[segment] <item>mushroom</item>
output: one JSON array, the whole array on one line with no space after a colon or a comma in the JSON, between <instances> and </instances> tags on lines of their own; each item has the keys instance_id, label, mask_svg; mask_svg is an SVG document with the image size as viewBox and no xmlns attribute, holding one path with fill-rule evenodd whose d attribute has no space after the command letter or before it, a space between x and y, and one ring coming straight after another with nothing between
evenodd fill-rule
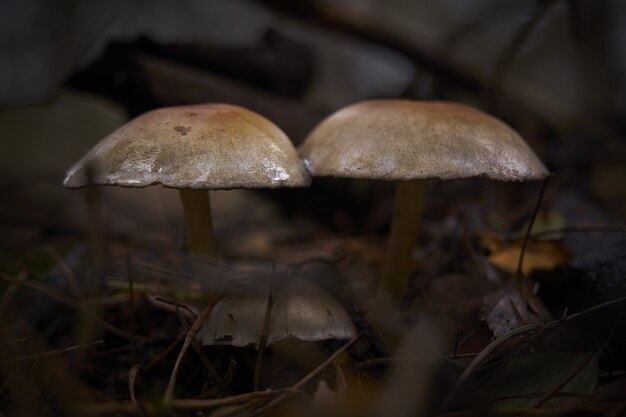
<instances>
[{"instance_id":1,"label":"mushroom","mask_svg":"<svg viewBox=\"0 0 626 417\"><path fill-rule=\"evenodd\" d=\"M179 189L185 217L187 245L190 253L204 261L213 261L218 258L218 249L214 239L208 190L243 188L270 188L307 186L310 179L290 140L278 127L265 118L245 108L226 104L202 104L197 105L163 108L146 113L128 122L100 142L68 171L63 185L69 188L77 188L89 185L116 185L126 187L144 187L157 184Z\"/></svg>"},{"instance_id":2,"label":"mushroom","mask_svg":"<svg viewBox=\"0 0 626 417\"><path fill-rule=\"evenodd\" d=\"M343 108L322 121L309 135L300 147L299 152L311 174L317 176L386 180L396 182L395 197L389 242L382 270L382 286L396 299L402 296L408 284L411 262L411 251L416 242L425 192L425 180L434 178L443 180L474 177L485 177L502 181L542 180L550 173L521 137L505 123L472 107L450 102L422 102L403 100L373 100L359 103Z\"/></svg>"},{"instance_id":3,"label":"mushroom","mask_svg":"<svg viewBox=\"0 0 626 417\"><path fill-rule=\"evenodd\" d=\"M193 265L207 275L203 279L225 269L220 265L210 268L203 268L218 258L218 251L213 234L208 190L243 188L267 188L307 186L310 182L310 177L291 142L280 129L264 117L241 107L223 104L204 104L154 110L132 120L101 141L68 171L63 185L72 189L92 185L116 185L126 187L144 187L156 184L179 189L185 216L188 251L197 258ZM278 291L275 314L276 332L272 333L271 341L291 336L308 340L350 337L354 334L352 323L344 309L333 297L310 283L294 279ZM225 334L224 323L230 323L221 314L226 311L236 318L246 317L236 322L244 344L258 343L257 320L263 320L270 288L258 284L242 290L244 295L233 295L232 291L215 306L214 318L203 325L202 334ZM219 283L210 281L211 289L218 287Z\"/></svg>"},{"instance_id":4,"label":"mushroom","mask_svg":"<svg viewBox=\"0 0 626 417\"><path fill-rule=\"evenodd\" d=\"M355 328L348 314L342 305L332 296L306 279L284 276L272 291L269 277L255 277L257 284L233 291L217 302L197 336L204 345L230 345L238 347L253 345L258 348L262 335L270 291L272 292L273 299L267 333L266 346L284 339L293 338L305 341L317 341L331 339L349 339L356 334Z\"/></svg>"}]
</instances>

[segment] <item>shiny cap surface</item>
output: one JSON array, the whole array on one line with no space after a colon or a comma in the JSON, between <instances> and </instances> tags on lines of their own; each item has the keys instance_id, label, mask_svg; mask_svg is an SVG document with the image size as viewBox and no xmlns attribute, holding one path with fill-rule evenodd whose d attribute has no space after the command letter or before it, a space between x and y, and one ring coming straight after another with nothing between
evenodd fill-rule
<instances>
[{"instance_id":1,"label":"shiny cap surface","mask_svg":"<svg viewBox=\"0 0 626 417\"><path fill-rule=\"evenodd\" d=\"M295 187L309 185L310 179L290 140L278 127L264 117L238 106L223 104L203 104L198 105L164 108L146 113L128 122L100 142L78 162L68 170L64 183L66 187L77 188L89 185L115 185L129 187L144 187L155 184L173 188L216 189Z\"/></svg>"},{"instance_id":2,"label":"shiny cap surface","mask_svg":"<svg viewBox=\"0 0 626 417\"><path fill-rule=\"evenodd\" d=\"M310 134L298 150L312 175L385 180L405 180L434 178L449 179L481 176L504 181L540 180L546 177L549 172L523 139L509 126L497 119L477 109L461 104L445 102L425 102L402 100L373 100L359 103L343 108L322 121Z\"/></svg>"},{"instance_id":3,"label":"shiny cap surface","mask_svg":"<svg viewBox=\"0 0 626 417\"><path fill-rule=\"evenodd\" d=\"M299 278L287 278L274 292L267 343L268 345L286 338L294 338L306 341L315 341L331 339L349 339L357 333L348 314L342 305L332 296L307 280ZM241 347L258 344L262 333L269 293L269 285L262 285L252 287L249 291L241 291L227 295L216 304L197 336L204 345L229 345Z\"/></svg>"}]
</instances>

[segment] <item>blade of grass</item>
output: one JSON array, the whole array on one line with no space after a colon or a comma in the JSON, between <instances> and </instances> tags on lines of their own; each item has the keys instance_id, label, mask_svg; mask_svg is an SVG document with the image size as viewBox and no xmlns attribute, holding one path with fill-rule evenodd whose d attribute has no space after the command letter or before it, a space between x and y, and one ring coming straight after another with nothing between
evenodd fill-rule
<instances>
[{"instance_id":1,"label":"blade of grass","mask_svg":"<svg viewBox=\"0 0 626 417\"><path fill-rule=\"evenodd\" d=\"M182 359L188 348L192 345L192 341L202 325L209 315L214 304L209 304L201 313L195 321L187 333L183 344L171 373L167 388L163 398L163 404L168 408L171 404L172 398L178 372Z\"/></svg>"},{"instance_id":2,"label":"blade of grass","mask_svg":"<svg viewBox=\"0 0 626 417\"><path fill-rule=\"evenodd\" d=\"M191 340L192 345L194 349L197 353L206 368L213 379L218 383L222 380L204 352L201 345L194 336ZM182 313L180 308L181 304L174 300L173 303L178 318L185 332L189 332L190 328L189 324L186 319ZM187 306L186 306L189 312L191 309ZM174 297L173 293L171 297ZM195 316L194 319L198 319Z\"/></svg>"}]
</instances>

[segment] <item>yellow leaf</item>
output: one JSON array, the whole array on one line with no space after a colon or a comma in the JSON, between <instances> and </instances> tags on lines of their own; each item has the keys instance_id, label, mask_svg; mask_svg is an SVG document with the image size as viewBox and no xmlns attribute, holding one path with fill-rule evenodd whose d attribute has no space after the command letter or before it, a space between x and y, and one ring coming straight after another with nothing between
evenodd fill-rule
<instances>
[{"instance_id":1,"label":"yellow leaf","mask_svg":"<svg viewBox=\"0 0 626 417\"><path fill-rule=\"evenodd\" d=\"M566 263L569 258L569 252L560 240L543 240L541 241L529 240L524 257L522 268L523 273L526 274L536 270L551 270ZM488 258L490 263L499 268L510 273L516 272L521 250L522 241L517 241L512 245L503 247L498 250L493 252Z\"/></svg>"}]
</instances>

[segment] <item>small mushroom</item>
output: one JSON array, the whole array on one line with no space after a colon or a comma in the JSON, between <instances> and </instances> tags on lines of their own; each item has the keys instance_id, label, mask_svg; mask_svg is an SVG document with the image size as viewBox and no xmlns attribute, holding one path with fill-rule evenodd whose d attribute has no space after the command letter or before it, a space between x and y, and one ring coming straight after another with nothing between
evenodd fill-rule
<instances>
[{"instance_id":1,"label":"small mushroom","mask_svg":"<svg viewBox=\"0 0 626 417\"><path fill-rule=\"evenodd\" d=\"M410 254L416 241L424 198L425 180L434 178L443 180L474 177L484 177L504 181L542 180L550 173L521 137L505 123L472 107L451 102L420 102L404 100L373 100L359 103L343 108L322 121L310 134L298 150L311 174L317 176L386 180L396 182L395 200L389 242L382 272L382 285L395 298L403 295L408 283L411 263Z\"/></svg>"},{"instance_id":2,"label":"small mushroom","mask_svg":"<svg viewBox=\"0 0 626 417\"><path fill-rule=\"evenodd\" d=\"M356 334L355 328L347 312L337 300L325 291L305 279L294 277L284 277L272 292L273 298L266 344L270 345L286 338L293 338L305 341L317 341L331 339L349 339ZM197 336L204 345L229 345L240 347L253 345L258 347L262 335L271 285L270 280L261 278L256 285L241 288L231 292L217 302Z\"/></svg>"},{"instance_id":3,"label":"small mushroom","mask_svg":"<svg viewBox=\"0 0 626 417\"><path fill-rule=\"evenodd\" d=\"M187 244L190 253L205 260L215 260L218 256L218 249L214 239L208 190L243 188L270 188L307 186L310 179L290 140L277 126L262 116L238 106L223 104L202 104L197 105L163 108L146 113L128 122L100 142L68 171L64 183L65 187L76 188L92 185L114 185L126 187L144 187L157 184L179 189L185 216Z\"/></svg>"}]
</instances>

